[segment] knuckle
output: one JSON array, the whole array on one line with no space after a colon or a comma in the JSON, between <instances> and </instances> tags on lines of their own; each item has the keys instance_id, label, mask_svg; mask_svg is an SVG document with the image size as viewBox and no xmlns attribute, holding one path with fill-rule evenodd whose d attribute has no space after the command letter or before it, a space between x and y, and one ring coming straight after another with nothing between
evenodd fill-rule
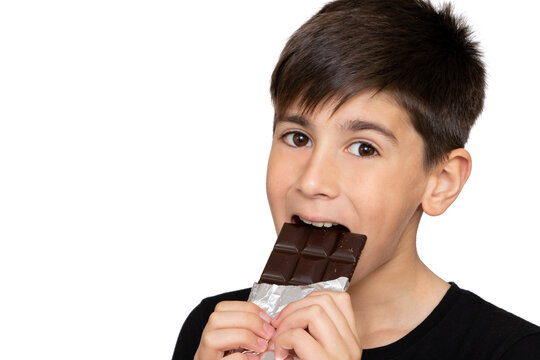
<instances>
[{"instance_id":1,"label":"knuckle","mask_svg":"<svg viewBox=\"0 0 540 360\"><path fill-rule=\"evenodd\" d=\"M211 348L212 342L213 344L212 338L213 340L212 332L203 332L200 343L201 347L206 348Z\"/></svg>"},{"instance_id":2,"label":"knuckle","mask_svg":"<svg viewBox=\"0 0 540 360\"><path fill-rule=\"evenodd\" d=\"M212 312L214 313L211 313L208 319L207 323L210 325L214 325L217 321L217 319L219 316L216 312Z\"/></svg>"},{"instance_id":3,"label":"knuckle","mask_svg":"<svg viewBox=\"0 0 540 360\"><path fill-rule=\"evenodd\" d=\"M346 292L340 292L342 293L338 293L337 296L338 301L342 303L343 304L347 304L351 302L350 294Z\"/></svg>"},{"instance_id":4,"label":"knuckle","mask_svg":"<svg viewBox=\"0 0 540 360\"><path fill-rule=\"evenodd\" d=\"M332 296L327 293L325 293L321 295L322 301L326 304L331 304L333 301Z\"/></svg>"},{"instance_id":5,"label":"knuckle","mask_svg":"<svg viewBox=\"0 0 540 360\"><path fill-rule=\"evenodd\" d=\"M290 335L294 342L304 337L305 331L304 329L298 328L294 328L296 329L292 329Z\"/></svg>"},{"instance_id":6,"label":"knuckle","mask_svg":"<svg viewBox=\"0 0 540 360\"><path fill-rule=\"evenodd\" d=\"M245 303L249 310L254 311L252 312L257 312L262 311L260 307L253 303L249 302L245 302Z\"/></svg>"},{"instance_id":7,"label":"knuckle","mask_svg":"<svg viewBox=\"0 0 540 360\"><path fill-rule=\"evenodd\" d=\"M225 306L226 306L226 302L224 301L220 301L222 302L217 303L214 309L215 312L223 311Z\"/></svg>"},{"instance_id":8,"label":"knuckle","mask_svg":"<svg viewBox=\"0 0 540 360\"><path fill-rule=\"evenodd\" d=\"M323 315L324 311L324 310L322 306L318 304L313 304L315 305L311 305L309 309L311 316L315 317L319 317Z\"/></svg>"},{"instance_id":9,"label":"knuckle","mask_svg":"<svg viewBox=\"0 0 540 360\"><path fill-rule=\"evenodd\" d=\"M261 309L256 305L253 303L245 301L245 302L242 303L242 308L243 306L244 311L256 313Z\"/></svg>"},{"instance_id":10,"label":"knuckle","mask_svg":"<svg viewBox=\"0 0 540 360\"><path fill-rule=\"evenodd\" d=\"M313 291L306 296L309 297L313 297L322 296L327 292L323 290L315 290L317 291Z\"/></svg>"}]
</instances>

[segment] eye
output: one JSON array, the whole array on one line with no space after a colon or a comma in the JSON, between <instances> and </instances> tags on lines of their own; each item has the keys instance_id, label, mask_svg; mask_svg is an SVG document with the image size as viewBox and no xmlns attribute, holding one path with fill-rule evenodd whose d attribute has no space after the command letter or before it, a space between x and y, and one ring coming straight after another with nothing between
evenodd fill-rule
<instances>
[{"instance_id":1,"label":"eye","mask_svg":"<svg viewBox=\"0 0 540 360\"><path fill-rule=\"evenodd\" d=\"M362 157L371 157L379 155L378 151L377 151L373 145L367 142L365 142L359 141L361 142L356 142L349 146L349 152L350 152L357 156Z\"/></svg>"},{"instance_id":2,"label":"eye","mask_svg":"<svg viewBox=\"0 0 540 360\"><path fill-rule=\"evenodd\" d=\"M290 132L283 135L283 139L285 143L291 146L296 147L310 146L311 145L311 141L307 135L301 132L295 131L294 132Z\"/></svg>"}]
</instances>

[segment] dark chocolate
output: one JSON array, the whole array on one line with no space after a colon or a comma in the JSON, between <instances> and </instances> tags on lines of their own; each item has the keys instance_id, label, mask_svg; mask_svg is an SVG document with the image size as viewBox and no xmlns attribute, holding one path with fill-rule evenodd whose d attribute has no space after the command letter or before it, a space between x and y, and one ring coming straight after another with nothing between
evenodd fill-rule
<instances>
[{"instance_id":1,"label":"dark chocolate","mask_svg":"<svg viewBox=\"0 0 540 360\"><path fill-rule=\"evenodd\" d=\"M350 281L363 248L367 239L366 235L351 233L341 226L333 226L329 228L318 228L304 224L295 224L285 223L283 226L258 283L265 283L283 285L306 285L322 281L334 280L340 277L347 277Z\"/></svg>"}]
</instances>

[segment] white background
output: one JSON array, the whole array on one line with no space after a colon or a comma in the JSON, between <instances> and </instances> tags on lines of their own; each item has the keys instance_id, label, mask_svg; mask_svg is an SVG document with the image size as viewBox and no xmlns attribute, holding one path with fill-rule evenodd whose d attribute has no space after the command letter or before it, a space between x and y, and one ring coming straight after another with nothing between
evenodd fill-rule
<instances>
[{"instance_id":1,"label":"white background","mask_svg":"<svg viewBox=\"0 0 540 360\"><path fill-rule=\"evenodd\" d=\"M0 14L0 359L170 359L183 320L203 297L249 286L258 278L276 237L265 194L265 167L271 139L272 111L268 89L271 71L288 36L326 2L310 0L234 1L20 1L1 1ZM418 241L421 256L438 274L535 323L540 323L538 280L540 269L538 133L540 129L539 103L538 6L535 1L520 2L519 8L506 2L457 0L456 10L467 15L486 54L489 86L485 110L474 129L468 147L474 158L473 173L460 198L444 216L423 219Z\"/></svg>"}]
</instances>

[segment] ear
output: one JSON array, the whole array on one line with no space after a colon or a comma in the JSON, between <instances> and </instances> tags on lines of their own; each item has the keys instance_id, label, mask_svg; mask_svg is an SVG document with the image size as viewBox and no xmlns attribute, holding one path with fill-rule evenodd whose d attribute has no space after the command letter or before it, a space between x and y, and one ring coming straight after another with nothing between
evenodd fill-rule
<instances>
[{"instance_id":1,"label":"ear","mask_svg":"<svg viewBox=\"0 0 540 360\"><path fill-rule=\"evenodd\" d=\"M450 152L446 160L434 168L429 176L428 182L422 202L422 207L425 213L432 216L437 216L445 212L447 208L451 205L458 196L466 182L470 174L472 166L472 159L468 151L462 148Z\"/></svg>"}]
</instances>

